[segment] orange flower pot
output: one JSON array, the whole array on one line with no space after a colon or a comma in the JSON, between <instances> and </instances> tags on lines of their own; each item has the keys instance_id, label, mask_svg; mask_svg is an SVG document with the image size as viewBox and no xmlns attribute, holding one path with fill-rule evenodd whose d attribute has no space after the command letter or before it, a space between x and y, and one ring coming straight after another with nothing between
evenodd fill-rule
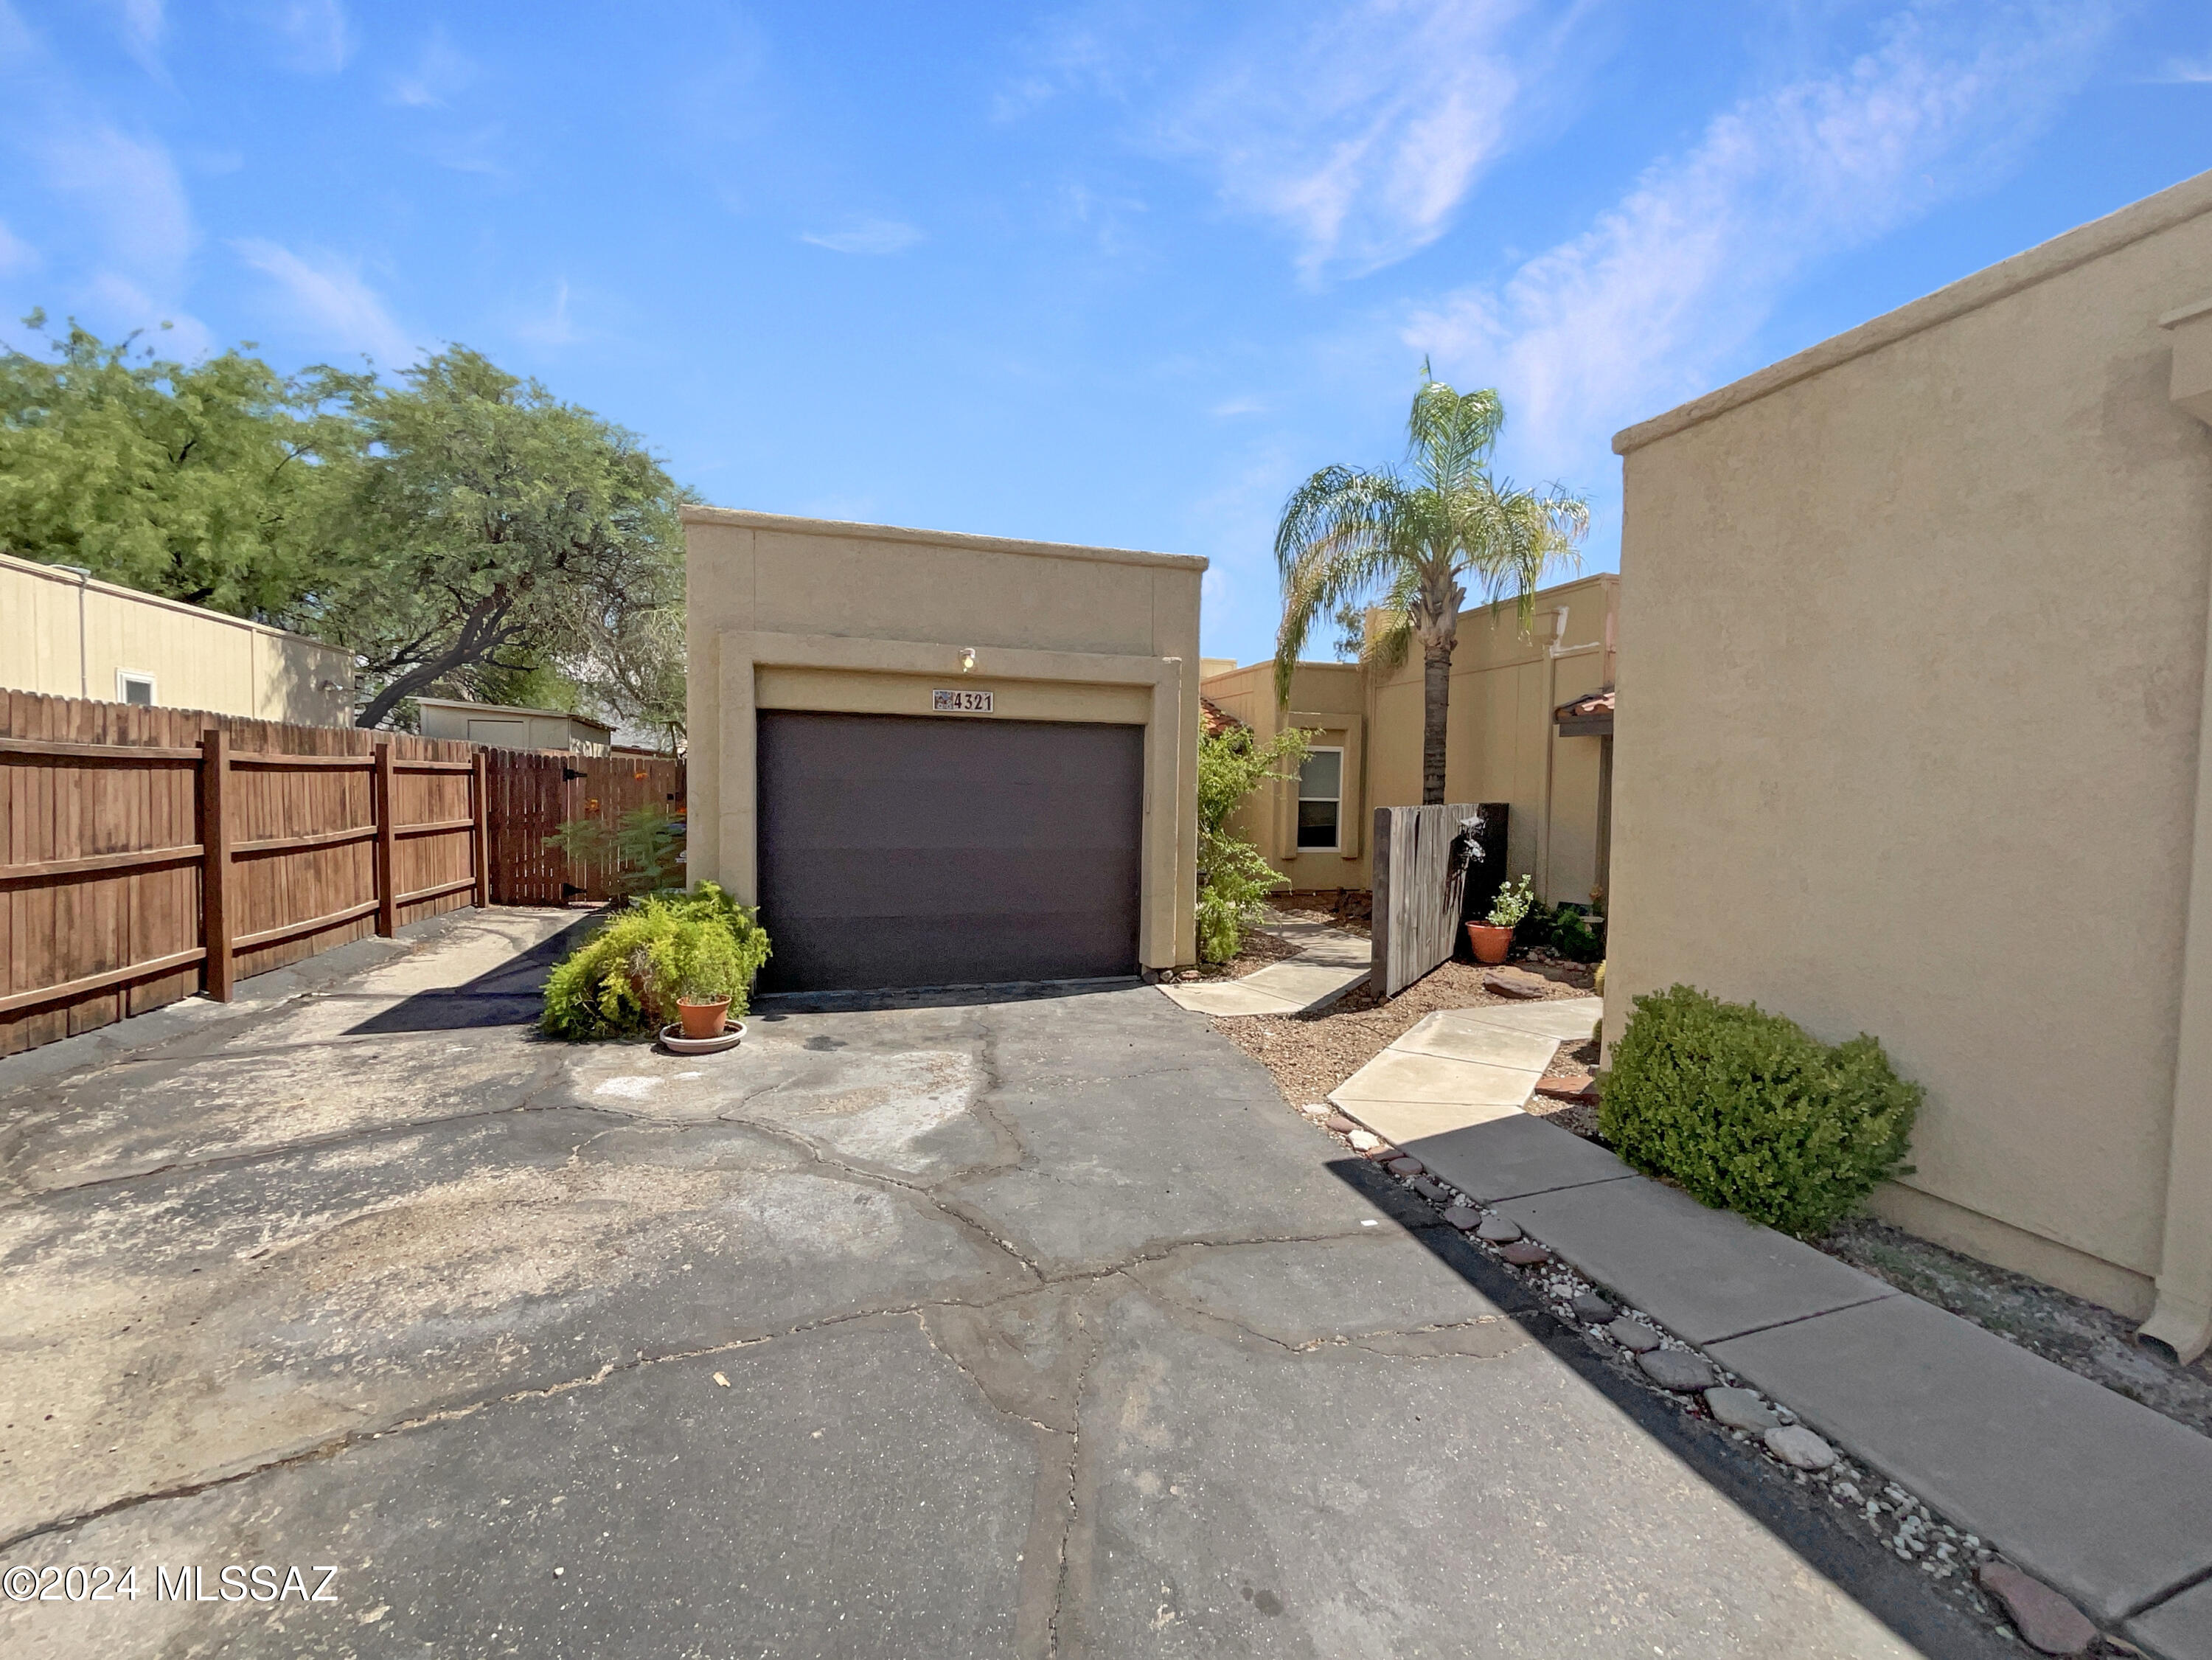
<instances>
[{"instance_id":1,"label":"orange flower pot","mask_svg":"<svg viewBox=\"0 0 2212 1660\"><path fill-rule=\"evenodd\" d=\"M713 1001L695 1002L678 1000L678 1006L684 1037L692 1040L710 1039L720 1036L726 1026L730 1000L726 998Z\"/></svg>"},{"instance_id":2,"label":"orange flower pot","mask_svg":"<svg viewBox=\"0 0 2212 1660\"><path fill-rule=\"evenodd\" d=\"M1475 960L1483 964L1493 965L1504 963L1510 948L1515 931L1513 927L1494 927L1487 924L1470 921L1466 925Z\"/></svg>"}]
</instances>

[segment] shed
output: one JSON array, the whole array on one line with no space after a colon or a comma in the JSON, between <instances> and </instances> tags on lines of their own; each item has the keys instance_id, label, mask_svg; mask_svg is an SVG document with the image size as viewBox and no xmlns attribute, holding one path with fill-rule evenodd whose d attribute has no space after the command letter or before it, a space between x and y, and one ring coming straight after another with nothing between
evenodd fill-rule
<instances>
[{"instance_id":1,"label":"shed","mask_svg":"<svg viewBox=\"0 0 2212 1660\"><path fill-rule=\"evenodd\" d=\"M562 711L447 699L417 698L421 733L427 738L462 739L495 747L565 751L600 757L610 754L614 727L589 717Z\"/></svg>"},{"instance_id":2,"label":"shed","mask_svg":"<svg viewBox=\"0 0 2212 1660\"><path fill-rule=\"evenodd\" d=\"M775 947L762 981L769 991L996 983L1115 976L1194 962L1200 581L1206 562L1200 558L692 507L686 509L690 825L688 869L759 905Z\"/></svg>"}]
</instances>

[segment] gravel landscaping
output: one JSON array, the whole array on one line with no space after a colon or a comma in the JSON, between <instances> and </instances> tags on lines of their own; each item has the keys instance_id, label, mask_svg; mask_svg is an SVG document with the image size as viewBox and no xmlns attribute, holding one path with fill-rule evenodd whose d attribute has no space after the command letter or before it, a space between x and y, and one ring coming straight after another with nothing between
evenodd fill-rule
<instances>
[{"instance_id":1,"label":"gravel landscaping","mask_svg":"<svg viewBox=\"0 0 2212 1660\"><path fill-rule=\"evenodd\" d=\"M1493 1005L1515 1006L1528 1000L1504 997L1484 988L1484 977L1490 970L1474 964L1449 961L1386 1003L1363 985L1322 1012L1311 1015L1243 1017L1214 1021L1216 1029L1267 1067L1293 1104L1322 1099L1427 1014L1440 1011ZM1546 1000L1590 996L1591 976L1578 965L1554 966L1529 962L1522 964L1553 982L1541 994Z\"/></svg>"},{"instance_id":2,"label":"gravel landscaping","mask_svg":"<svg viewBox=\"0 0 2212 1660\"><path fill-rule=\"evenodd\" d=\"M2212 1437L2212 1354L2185 1368L2135 1341L2135 1322L2019 1274L1974 1260L1868 1217L1849 1219L1814 1244L1847 1262L2203 1434Z\"/></svg>"},{"instance_id":3,"label":"gravel landscaping","mask_svg":"<svg viewBox=\"0 0 2212 1660\"><path fill-rule=\"evenodd\" d=\"M1790 1472L1791 1481L1821 1494L1850 1523L1926 1577L1932 1593L1947 1597L2007 1638L2027 1633L2051 1642L2042 1652L2110 1657L2140 1654L2132 1645L2098 1635L2071 1602L2005 1561L1978 1536L1951 1524L1911 1492L1850 1457L1798 1420L1787 1405L1765 1395L1641 1310L1618 1305L1607 1292L1555 1257L1516 1224L1437 1179L1420 1162L1317 1103L1297 1109L1355 1155L1378 1164L1498 1264L1522 1280L1558 1318L1576 1329L1612 1368L1692 1417L1710 1420L1732 1438Z\"/></svg>"}]
</instances>

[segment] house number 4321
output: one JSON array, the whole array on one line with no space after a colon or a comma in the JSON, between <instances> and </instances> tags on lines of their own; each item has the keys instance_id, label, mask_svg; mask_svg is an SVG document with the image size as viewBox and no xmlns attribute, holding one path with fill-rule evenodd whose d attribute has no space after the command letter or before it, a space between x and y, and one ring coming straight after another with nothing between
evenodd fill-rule
<instances>
[{"instance_id":1,"label":"house number 4321","mask_svg":"<svg viewBox=\"0 0 2212 1660\"><path fill-rule=\"evenodd\" d=\"M937 690L933 692L933 712L975 713L989 713L993 711L993 694L990 690Z\"/></svg>"}]
</instances>

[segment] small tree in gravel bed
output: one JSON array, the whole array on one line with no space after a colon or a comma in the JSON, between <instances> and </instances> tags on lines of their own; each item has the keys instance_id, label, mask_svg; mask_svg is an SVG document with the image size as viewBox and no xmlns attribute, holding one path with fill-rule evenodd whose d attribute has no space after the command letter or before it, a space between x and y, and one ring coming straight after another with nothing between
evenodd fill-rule
<instances>
[{"instance_id":1,"label":"small tree in gravel bed","mask_svg":"<svg viewBox=\"0 0 2212 1660\"><path fill-rule=\"evenodd\" d=\"M1265 918L1264 895L1288 881L1274 871L1255 845L1229 833L1226 821L1246 796L1265 781L1291 780L1309 751L1309 734L1296 728L1281 733L1264 745L1258 744L1249 728L1237 725L1218 735L1200 734L1198 809L1200 836L1196 916L1200 956L1206 963L1224 963L1239 955L1247 932Z\"/></svg>"},{"instance_id":2,"label":"small tree in gravel bed","mask_svg":"<svg viewBox=\"0 0 2212 1660\"><path fill-rule=\"evenodd\" d=\"M1600 1110L1600 1133L1627 1162L1649 1173L1669 1177L1701 1201L1802 1237L1817 1235L1854 1210L1879 1182L1911 1169L1903 1164L1923 1090L1897 1076L1877 1040L1865 1034L1838 1046L1822 1044L1785 1018L1679 985L1638 998L1606 1079Z\"/></svg>"}]
</instances>

